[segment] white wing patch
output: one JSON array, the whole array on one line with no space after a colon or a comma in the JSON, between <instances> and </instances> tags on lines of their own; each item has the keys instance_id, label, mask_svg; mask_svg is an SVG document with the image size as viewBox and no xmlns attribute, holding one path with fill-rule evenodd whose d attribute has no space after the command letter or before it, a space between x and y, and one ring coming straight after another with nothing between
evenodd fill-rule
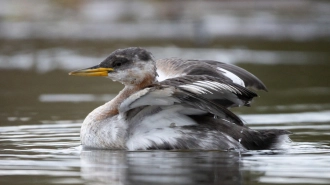
<instances>
[{"instance_id":1,"label":"white wing patch","mask_svg":"<svg viewBox=\"0 0 330 185\"><path fill-rule=\"evenodd\" d=\"M217 69L223 72L224 75L229 78L234 82L232 83L235 83L244 87L245 87L245 84L243 80L233 73L225 69L218 67Z\"/></svg>"},{"instance_id":2,"label":"white wing patch","mask_svg":"<svg viewBox=\"0 0 330 185\"><path fill-rule=\"evenodd\" d=\"M194 84L180 85L179 87L183 88L189 91L191 91L197 94L208 94L208 93L212 94L212 92L211 92L205 88L193 83Z\"/></svg>"},{"instance_id":3,"label":"white wing patch","mask_svg":"<svg viewBox=\"0 0 330 185\"><path fill-rule=\"evenodd\" d=\"M158 75L156 78L157 81L159 82L163 81L167 79L174 78L186 75L187 74L167 74L161 70L160 69L156 69L158 70L156 71Z\"/></svg>"},{"instance_id":4,"label":"white wing patch","mask_svg":"<svg viewBox=\"0 0 330 185\"><path fill-rule=\"evenodd\" d=\"M182 85L178 86L189 91L193 92L197 94L214 94L209 90L218 91L228 91L235 94L242 94L238 89L230 85L217 82L213 81L197 81L190 84Z\"/></svg>"}]
</instances>

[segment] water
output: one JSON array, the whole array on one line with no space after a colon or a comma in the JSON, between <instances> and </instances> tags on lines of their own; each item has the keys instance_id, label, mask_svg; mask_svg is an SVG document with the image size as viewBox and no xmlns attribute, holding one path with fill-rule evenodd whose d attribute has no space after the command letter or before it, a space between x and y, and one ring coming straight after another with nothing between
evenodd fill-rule
<instances>
[{"instance_id":1,"label":"water","mask_svg":"<svg viewBox=\"0 0 330 185\"><path fill-rule=\"evenodd\" d=\"M262 3L209 2L201 6L197 3L187 3L179 9L173 9L177 4L154 2L155 9L145 1L129 5L126 13L118 9L129 4L115 1L69 1L58 1L34 0L33 8L28 8L31 4L23 4L5 0L0 2L0 40L0 124L0 184L154 184L330 184L330 87L328 79L330 79L329 28L330 4L324 1L295 1L274 3L269 1ZM260 97L255 99L251 107L233 109L252 129L287 129L294 133L290 136L292 142L284 144L284 148L280 150L250 151L246 152L222 151L140 151L132 152L117 150L82 150L79 137L80 127L85 116L96 107L113 98L123 86L107 79L67 76L68 71L94 65L104 59L112 50L135 45L144 46L154 54L155 58L176 57L219 60L241 66L256 75L266 84L270 92L258 92ZM199 6L203 9L199 12L190 10ZM113 27L121 29L112 35ZM171 25L177 29L166 32ZM146 11L136 11L133 7L138 7ZM107 11L107 2L113 11ZM185 36L176 32L187 31ZM243 24L246 29L240 29ZM131 28L137 28L133 33ZM74 27L67 28L74 23Z\"/></svg>"},{"instance_id":2,"label":"water","mask_svg":"<svg viewBox=\"0 0 330 185\"><path fill-rule=\"evenodd\" d=\"M243 153L216 151L152 151L134 152L103 150L82 151L79 145L79 139L78 135L80 124L72 121L49 121L40 125L16 126L1 127L1 144L2 148L1 157L0 181L4 183L17 184L144 184L250 184L258 183L263 184L285 184L289 183L314 184L329 184L329 175L330 159L329 155L330 149L326 141L295 142L288 145L286 149L267 151L252 151ZM319 132L310 130L309 133L297 129L290 129L298 137L308 137ZM265 127L281 128L285 125L268 125Z\"/></svg>"},{"instance_id":3,"label":"water","mask_svg":"<svg viewBox=\"0 0 330 185\"><path fill-rule=\"evenodd\" d=\"M261 97L256 99L251 108L234 109L253 129L268 129L273 128L290 130L294 133L291 137L293 143L286 143L284 150L252 151L242 153L218 151L156 151L136 152L96 150L88 151L81 150L79 138L79 133L82 119L95 107L112 98L122 86L102 78L89 78L69 77L65 71L40 72L31 70L1 70L1 92L0 163L0 184L256 184L285 184L289 183L302 184L330 184L329 170L330 166L330 110L328 78L330 74L322 74L322 70L327 71L328 63L288 64L280 64L276 65L271 64L245 63L240 64L264 80L271 92L259 92ZM306 82L306 75L315 77ZM282 74L295 73L288 76Z\"/></svg>"}]
</instances>

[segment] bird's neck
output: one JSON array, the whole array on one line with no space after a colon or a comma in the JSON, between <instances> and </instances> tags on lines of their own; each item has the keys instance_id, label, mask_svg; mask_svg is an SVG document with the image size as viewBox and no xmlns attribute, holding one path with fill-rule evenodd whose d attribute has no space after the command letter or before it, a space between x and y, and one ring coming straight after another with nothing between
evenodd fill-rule
<instances>
[{"instance_id":1,"label":"bird's neck","mask_svg":"<svg viewBox=\"0 0 330 185\"><path fill-rule=\"evenodd\" d=\"M116 97L110 101L104 104L101 109L98 116L100 120L104 119L108 117L111 117L118 114L119 113L118 109L121 103L130 96L136 92L137 92L154 83L155 79L155 75L148 75L150 76L146 76L139 84L125 85L124 89L122 89Z\"/></svg>"}]
</instances>

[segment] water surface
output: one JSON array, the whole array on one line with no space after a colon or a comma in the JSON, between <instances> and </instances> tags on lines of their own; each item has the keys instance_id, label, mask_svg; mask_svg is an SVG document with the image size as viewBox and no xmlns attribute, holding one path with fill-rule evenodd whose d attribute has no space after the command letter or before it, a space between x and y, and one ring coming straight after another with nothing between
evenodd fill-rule
<instances>
[{"instance_id":1,"label":"water surface","mask_svg":"<svg viewBox=\"0 0 330 185\"><path fill-rule=\"evenodd\" d=\"M179 4L143 1L131 4L119 1L59 1L33 0L33 4L5 0L0 2L0 184L138 184L312 184L330 184L330 86L328 81L330 77L329 30L330 4L325 1L295 1L285 2L265 1L256 3L242 2L208 2L202 6L198 2L186 3L178 9L172 9ZM96 107L113 98L123 86L103 78L87 78L66 75L71 70L92 66L103 60L112 50L130 46L143 46L152 52L156 58L175 57L217 60L241 66L259 77L268 87L269 92L259 92L251 107L233 109L252 129L287 129L293 133L290 137L293 141L285 144L282 150L250 151L246 152L224 151L140 151L104 150L81 150L79 137L80 127L85 116ZM135 11L135 6L144 11ZM192 11L200 6L201 11Z\"/></svg>"},{"instance_id":2,"label":"water surface","mask_svg":"<svg viewBox=\"0 0 330 185\"><path fill-rule=\"evenodd\" d=\"M69 77L66 72L57 71L42 73L20 70L1 70L2 82L1 87L7 87L1 90L1 114L0 141L1 151L0 182L7 184L181 184L282 184L292 183L299 184L329 184L330 152L330 115L329 88L326 83L328 74L320 74L328 65L323 63L319 64L252 64L244 63L240 65L248 69L265 81L269 88L270 92L260 92L260 97L256 99L252 107L246 108L234 109L247 123L253 129L268 129L273 128L290 130L294 134L291 135L292 143L287 143L283 150L253 151L243 153L223 151L157 151L135 152L103 150L97 150L85 151L80 148L79 133L82 120L92 109L111 99L122 86L102 78L89 78ZM315 79L309 79L312 83L299 83L307 75L314 75ZM285 76L287 71L296 75Z\"/></svg>"}]
</instances>

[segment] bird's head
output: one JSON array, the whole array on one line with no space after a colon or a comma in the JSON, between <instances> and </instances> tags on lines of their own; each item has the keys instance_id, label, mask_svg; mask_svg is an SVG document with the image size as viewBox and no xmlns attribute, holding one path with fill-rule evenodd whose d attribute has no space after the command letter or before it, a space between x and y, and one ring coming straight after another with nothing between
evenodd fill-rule
<instances>
[{"instance_id":1,"label":"bird's head","mask_svg":"<svg viewBox=\"0 0 330 185\"><path fill-rule=\"evenodd\" d=\"M154 60L152 54L146 50L141 48L135 47L130 47L132 48L120 49L116 50L109 55L106 59L99 64L95 66L89 68L73 71L69 73L69 75L86 76L106 76L114 81L118 81L125 85L137 85L143 83L146 79L154 81L156 73L156 69Z\"/></svg>"}]
</instances>

